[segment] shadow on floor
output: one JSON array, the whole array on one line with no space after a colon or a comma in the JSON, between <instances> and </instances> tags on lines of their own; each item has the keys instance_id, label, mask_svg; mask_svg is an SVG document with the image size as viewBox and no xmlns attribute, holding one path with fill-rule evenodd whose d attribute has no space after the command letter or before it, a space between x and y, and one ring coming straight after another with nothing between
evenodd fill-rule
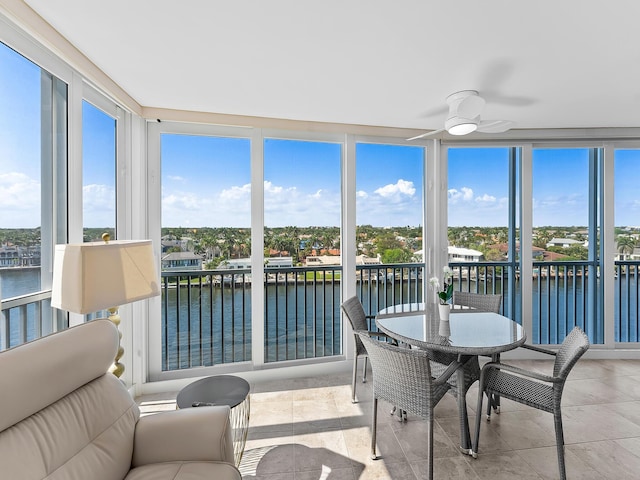
<instances>
[{"instance_id":1,"label":"shadow on floor","mask_svg":"<svg viewBox=\"0 0 640 480\"><path fill-rule=\"evenodd\" d=\"M298 444L285 444L281 445L245 450L242 459L240 470L244 480L267 477L272 478L289 478L289 473L292 479L294 473L305 472L304 478L312 478L320 480L337 480L347 478L358 478L365 466L361 463L327 449L319 447L313 448Z\"/></svg>"}]
</instances>

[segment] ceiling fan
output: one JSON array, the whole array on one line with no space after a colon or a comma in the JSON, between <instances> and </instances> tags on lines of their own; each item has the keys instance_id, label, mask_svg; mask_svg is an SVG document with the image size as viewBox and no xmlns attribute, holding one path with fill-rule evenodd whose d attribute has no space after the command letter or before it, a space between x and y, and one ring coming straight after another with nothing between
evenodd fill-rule
<instances>
[{"instance_id":1,"label":"ceiling fan","mask_svg":"<svg viewBox=\"0 0 640 480\"><path fill-rule=\"evenodd\" d=\"M476 90L464 90L451 94L445 99L449 107L449 111L444 128L436 130L407 139L409 141L435 135L446 130L451 135L466 135L475 131L485 133L501 133L506 131L515 126L515 122L507 120L481 120L481 113L486 103Z\"/></svg>"}]
</instances>

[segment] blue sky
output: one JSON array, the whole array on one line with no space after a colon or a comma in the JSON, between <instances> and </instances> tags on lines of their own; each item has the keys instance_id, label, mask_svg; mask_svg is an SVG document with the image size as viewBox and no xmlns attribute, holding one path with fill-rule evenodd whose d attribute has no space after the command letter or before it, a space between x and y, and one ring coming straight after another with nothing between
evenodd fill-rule
<instances>
[{"instance_id":1,"label":"blue sky","mask_svg":"<svg viewBox=\"0 0 640 480\"><path fill-rule=\"evenodd\" d=\"M247 227L250 223L250 140L178 135L162 135L162 199L163 225L191 227L212 226ZM0 44L0 148L0 228L32 228L40 225L40 69ZM336 226L340 223L341 184L340 149L339 144L267 139L264 146L265 225ZM422 205L422 151L419 147L358 144L356 150L357 223L379 226L421 225ZM503 148L449 149L449 225L454 226L507 226L508 170L507 149ZM534 226L551 225L586 225L588 210L587 149L569 150L535 150L533 165ZM83 110L83 197L84 225L90 227L113 226L115 209L114 124L110 117L85 103ZM640 171L640 150L616 151L615 175L616 225L640 225L640 204L637 181Z\"/></svg>"}]
</instances>

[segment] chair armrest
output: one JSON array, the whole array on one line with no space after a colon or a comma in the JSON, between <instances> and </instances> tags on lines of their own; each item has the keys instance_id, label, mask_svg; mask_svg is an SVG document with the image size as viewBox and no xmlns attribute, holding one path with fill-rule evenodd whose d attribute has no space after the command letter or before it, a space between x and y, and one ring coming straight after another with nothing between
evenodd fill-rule
<instances>
[{"instance_id":1,"label":"chair armrest","mask_svg":"<svg viewBox=\"0 0 640 480\"><path fill-rule=\"evenodd\" d=\"M521 347L527 349L538 352L550 355L556 356L557 352L547 349L540 347L539 347L532 345L523 344Z\"/></svg>"},{"instance_id":2,"label":"chair armrest","mask_svg":"<svg viewBox=\"0 0 640 480\"><path fill-rule=\"evenodd\" d=\"M174 461L221 461L234 464L234 456L229 417L229 407L225 405L195 408L189 408L155 414L141 417L135 427L132 466L136 467L149 464Z\"/></svg>"},{"instance_id":3,"label":"chair armrest","mask_svg":"<svg viewBox=\"0 0 640 480\"><path fill-rule=\"evenodd\" d=\"M359 331L361 332L365 332L367 333L369 337L381 337L391 341L390 343L397 346L398 344L397 340L394 338L383 332L378 331L360 330ZM353 331L355 333L358 331Z\"/></svg>"},{"instance_id":4,"label":"chair armrest","mask_svg":"<svg viewBox=\"0 0 640 480\"><path fill-rule=\"evenodd\" d=\"M534 372L510 365L502 363L494 362L489 362L483 366L482 370L491 368L508 371L525 377L532 378L542 381L546 382L553 383L561 381L561 379L555 377Z\"/></svg>"}]
</instances>

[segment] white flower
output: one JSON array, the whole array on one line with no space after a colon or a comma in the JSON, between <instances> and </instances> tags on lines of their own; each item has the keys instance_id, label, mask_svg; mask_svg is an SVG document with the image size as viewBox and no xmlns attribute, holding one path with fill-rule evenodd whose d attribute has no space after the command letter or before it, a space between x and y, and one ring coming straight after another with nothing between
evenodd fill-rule
<instances>
[{"instance_id":1,"label":"white flower","mask_svg":"<svg viewBox=\"0 0 640 480\"><path fill-rule=\"evenodd\" d=\"M430 285L436 290L438 290L440 287L439 279L436 277L432 277L429 281Z\"/></svg>"},{"instance_id":2,"label":"white flower","mask_svg":"<svg viewBox=\"0 0 640 480\"><path fill-rule=\"evenodd\" d=\"M449 266L445 266L443 267L444 281L446 282L453 277L453 273L450 267Z\"/></svg>"}]
</instances>

